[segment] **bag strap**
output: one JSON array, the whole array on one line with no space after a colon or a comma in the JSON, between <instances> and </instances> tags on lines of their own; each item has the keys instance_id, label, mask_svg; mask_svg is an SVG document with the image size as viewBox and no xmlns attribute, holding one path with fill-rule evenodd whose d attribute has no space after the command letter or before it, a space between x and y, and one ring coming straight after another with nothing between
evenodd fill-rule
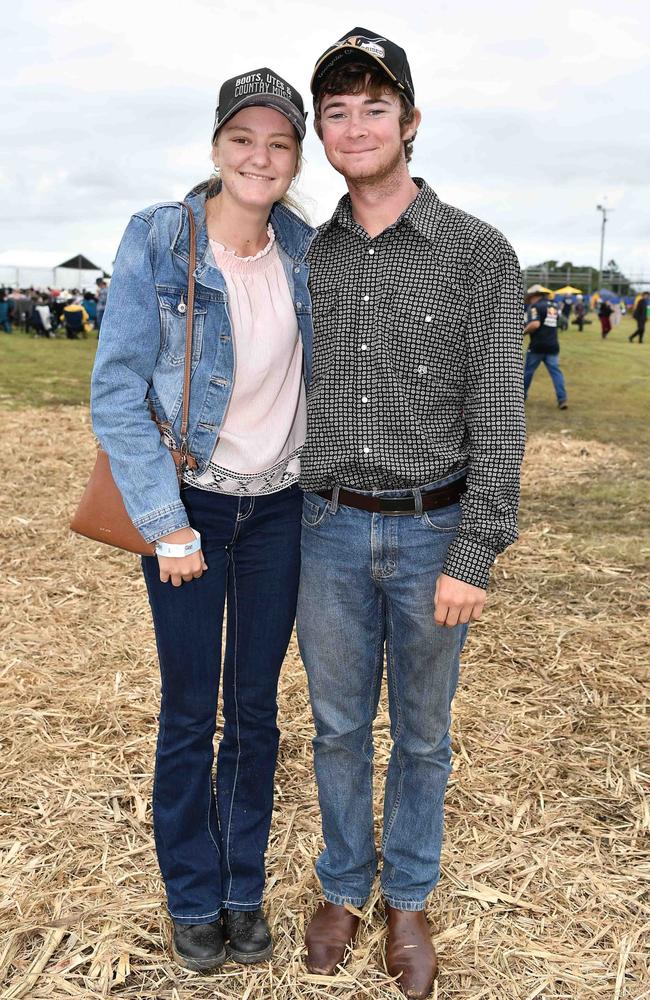
<instances>
[{"instance_id":1,"label":"bag strap","mask_svg":"<svg viewBox=\"0 0 650 1000\"><path fill-rule=\"evenodd\" d=\"M196 266L196 229L193 209L185 200L180 205L186 209L189 227L189 256L186 309L186 328L182 411L180 435L181 468L183 472L187 464L188 454L188 436L192 349L195 287L194 273Z\"/></svg>"}]
</instances>

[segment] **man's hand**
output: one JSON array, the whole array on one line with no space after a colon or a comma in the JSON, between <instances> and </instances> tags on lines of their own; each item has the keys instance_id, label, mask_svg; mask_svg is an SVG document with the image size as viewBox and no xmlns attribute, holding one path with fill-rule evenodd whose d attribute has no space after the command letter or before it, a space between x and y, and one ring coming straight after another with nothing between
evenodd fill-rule
<instances>
[{"instance_id":1,"label":"man's hand","mask_svg":"<svg viewBox=\"0 0 650 1000\"><path fill-rule=\"evenodd\" d=\"M486 601L487 591L441 573L437 580L434 598L434 617L436 624L451 627L471 621L480 619Z\"/></svg>"}]
</instances>

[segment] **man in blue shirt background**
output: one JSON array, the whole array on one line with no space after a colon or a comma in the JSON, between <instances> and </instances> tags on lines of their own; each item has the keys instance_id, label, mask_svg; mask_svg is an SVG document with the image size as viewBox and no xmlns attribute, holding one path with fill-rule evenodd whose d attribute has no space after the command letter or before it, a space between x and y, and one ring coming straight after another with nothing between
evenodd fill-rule
<instances>
[{"instance_id":1,"label":"man in blue shirt background","mask_svg":"<svg viewBox=\"0 0 650 1000\"><path fill-rule=\"evenodd\" d=\"M524 394L526 398L535 372L540 363L544 363L553 382L559 408L566 410L568 406L564 377L559 365L558 308L547 299L548 292L540 285L533 285L526 292L526 325L523 333L531 337L525 361L524 380Z\"/></svg>"}]
</instances>

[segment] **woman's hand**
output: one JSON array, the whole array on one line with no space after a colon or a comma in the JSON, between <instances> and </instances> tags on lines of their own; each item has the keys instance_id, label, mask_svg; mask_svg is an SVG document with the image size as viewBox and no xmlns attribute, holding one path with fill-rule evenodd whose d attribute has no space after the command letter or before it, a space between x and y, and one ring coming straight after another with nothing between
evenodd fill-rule
<instances>
[{"instance_id":1,"label":"woman's hand","mask_svg":"<svg viewBox=\"0 0 650 1000\"><path fill-rule=\"evenodd\" d=\"M165 556L158 556L161 583L171 582L173 586L180 587L182 583L200 578L208 568L200 548L198 551L180 558ZM195 535L189 527L180 529L162 537L158 541L174 544L184 544L194 541Z\"/></svg>"}]
</instances>

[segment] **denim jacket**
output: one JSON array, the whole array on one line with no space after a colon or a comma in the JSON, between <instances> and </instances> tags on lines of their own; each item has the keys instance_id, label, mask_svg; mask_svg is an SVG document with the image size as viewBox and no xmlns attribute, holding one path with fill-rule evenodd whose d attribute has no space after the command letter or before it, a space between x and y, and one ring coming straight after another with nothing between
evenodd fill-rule
<instances>
[{"instance_id":1,"label":"denim jacket","mask_svg":"<svg viewBox=\"0 0 650 1000\"><path fill-rule=\"evenodd\" d=\"M94 432L109 457L112 473L130 517L147 542L189 525L180 494L175 465L151 415L150 406L160 421L170 424L170 435L178 445L181 420L187 277L189 254L189 223L178 202L159 203L132 216L119 247L100 334L91 387L91 410ZM189 450L198 462L198 474L204 471L215 447L233 387L235 362L225 280L215 263L207 235L204 191L187 196L196 220L197 254L188 438ZM308 268L305 257L316 232L279 202L272 208L271 221L294 304L304 352L304 374L307 387L311 378L312 337L311 304L307 286Z\"/></svg>"}]
</instances>

